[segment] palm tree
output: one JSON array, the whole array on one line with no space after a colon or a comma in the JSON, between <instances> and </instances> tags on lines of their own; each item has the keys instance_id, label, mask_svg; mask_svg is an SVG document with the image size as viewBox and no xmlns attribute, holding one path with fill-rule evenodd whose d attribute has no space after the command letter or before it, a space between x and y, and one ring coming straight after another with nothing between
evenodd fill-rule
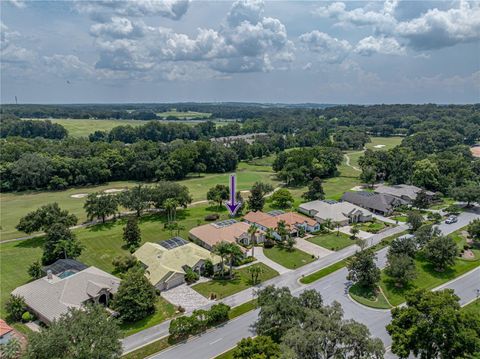
<instances>
[{"instance_id":1,"label":"palm tree","mask_svg":"<svg viewBox=\"0 0 480 359\"><path fill-rule=\"evenodd\" d=\"M255 265L253 265L248 267L248 272L250 273L252 281L252 285L256 285L258 281L258 278L263 271L262 267Z\"/></svg>"},{"instance_id":2,"label":"palm tree","mask_svg":"<svg viewBox=\"0 0 480 359\"><path fill-rule=\"evenodd\" d=\"M358 237L356 236L359 232L360 231L359 228L355 225L353 225L350 231L351 233L351 239L354 240Z\"/></svg>"},{"instance_id":3,"label":"palm tree","mask_svg":"<svg viewBox=\"0 0 480 359\"><path fill-rule=\"evenodd\" d=\"M55 246L55 250L63 252L64 258L64 259L68 259L67 254L67 253L71 247L71 244L69 240L60 240Z\"/></svg>"},{"instance_id":4,"label":"palm tree","mask_svg":"<svg viewBox=\"0 0 480 359\"><path fill-rule=\"evenodd\" d=\"M336 222L335 227L336 225L337 233L336 235L339 236L339 230L341 226L342 225L338 222Z\"/></svg>"},{"instance_id":5,"label":"palm tree","mask_svg":"<svg viewBox=\"0 0 480 359\"><path fill-rule=\"evenodd\" d=\"M240 248L237 244L233 243L230 243L228 248L229 262L230 271L229 275L231 279L233 276L233 264L235 260L235 259L242 258L243 254L242 250Z\"/></svg>"},{"instance_id":6,"label":"palm tree","mask_svg":"<svg viewBox=\"0 0 480 359\"><path fill-rule=\"evenodd\" d=\"M328 218L324 221L324 225L327 229L331 229L332 225L332 220L329 218Z\"/></svg>"},{"instance_id":7,"label":"palm tree","mask_svg":"<svg viewBox=\"0 0 480 359\"><path fill-rule=\"evenodd\" d=\"M178 203L175 199L169 198L165 200L164 205L165 209L167 213L167 220L169 223L175 221L176 217L176 209L178 205Z\"/></svg>"},{"instance_id":8,"label":"palm tree","mask_svg":"<svg viewBox=\"0 0 480 359\"><path fill-rule=\"evenodd\" d=\"M276 230L281 239L282 245L287 238L289 234L288 230L287 229L286 222L283 220L282 220L277 223L277 227Z\"/></svg>"},{"instance_id":9,"label":"palm tree","mask_svg":"<svg viewBox=\"0 0 480 359\"><path fill-rule=\"evenodd\" d=\"M248 233L250 236L252 244L252 257L254 257L254 248L256 244L256 239L257 227L253 224L252 223L248 230Z\"/></svg>"},{"instance_id":10,"label":"palm tree","mask_svg":"<svg viewBox=\"0 0 480 359\"><path fill-rule=\"evenodd\" d=\"M230 243L223 241L221 241L213 247L213 253L218 255L221 259L221 273L222 279L224 276L224 259L229 255L230 251Z\"/></svg>"}]
</instances>

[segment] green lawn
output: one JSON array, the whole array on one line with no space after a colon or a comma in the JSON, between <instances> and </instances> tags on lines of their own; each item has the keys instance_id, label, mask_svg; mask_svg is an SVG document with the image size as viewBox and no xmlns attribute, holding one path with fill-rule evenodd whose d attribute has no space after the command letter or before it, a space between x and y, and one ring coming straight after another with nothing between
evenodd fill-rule
<instances>
[{"instance_id":1,"label":"green lawn","mask_svg":"<svg viewBox=\"0 0 480 359\"><path fill-rule=\"evenodd\" d=\"M159 340L153 342L128 354L122 356L123 359L142 359L146 358L167 348L176 343L171 341L169 337L166 337Z\"/></svg>"},{"instance_id":2,"label":"green lawn","mask_svg":"<svg viewBox=\"0 0 480 359\"><path fill-rule=\"evenodd\" d=\"M315 244L323 247L328 249L337 251L349 246L355 244L355 241L351 240L347 234L339 232L337 236L337 231L331 232L314 236L310 238L306 238L306 240Z\"/></svg>"},{"instance_id":3,"label":"green lawn","mask_svg":"<svg viewBox=\"0 0 480 359\"><path fill-rule=\"evenodd\" d=\"M349 258L346 258L320 270L308 275L301 278L300 282L304 284L309 284L314 282L346 266L348 259Z\"/></svg>"},{"instance_id":4,"label":"green lawn","mask_svg":"<svg viewBox=\"0 0 480 359\"><path fill-rule=\"evenodd\" d=\"M456 200L452 199L453 198L444 197L438 202L436 202L429 206L430 209L440 210L449 206L455 204Z\"/></svg>"},{"instance_id":5,"label":"green lawn","mask_svg":"<svg viewBox=\"0 0 480 359\"><path fill-rule=\"evenodd\" d=\"M390 309L391 307L388 302L384 295L379 291L374 293L371 289L359 286L360 285L356 284L350 287L349 292L350 296L356 301L366 306L378 309Z\"/></svg>"},{"instance_id":6,"label":"green lawn","mask_svg":"<svg viewBox=\"0 0 480 359\"><path fill-rule=\"evenodd\" d=\"M237 306L230 309L229 314L229 318L230 320L235 318L248 312L255 309L257 305L257 299L253 299L249 301Z\"/></svg>"},{"instance_id":7,"label":"green lawn","mask_svg":"<svg viewBox=\"0 0 480 359\"><path fill-rule=\"evenodd\" d=\"M475 313L478 315L480 315L480 299L476 299L476 300L463 307L462 311L463 310L470 313Z\"/></svg>"},{"instance_id":8,"label":"green lawn","mask_svg":"<svg viewBox=\"0 0 480 359\"><path fill-rule=\"evenodd\" d=\"M417 274L417 278L408 285L402 288L395 287L395 282L382 271L380 285L386 297L392 305L399 305L405 301L405 294L412 289L421 288L429 290L449 281L469 271L480 265L480 259L473 261L468 261L460 259L456 260L455 265L443 272L438 272L434 270L433 266L424 259L421 255L417 255L415 262Z\"/></svg>"},{"instance_id":9,"label":"green lawn","mask_svg":"<svg viewBox=\"0 0 480 359\"><path fill-rule=\"evenodd\" d=\"M388 150L393 148L398 145L400 145L404 137L397 136L393 136L391 137L371 137L371 142L368 143L364 146L368 149L377 150ZM384 145L384 147L380 147L380 148L374 146Z\"/></svg>"},{"instance_id":10,"label":"green lawn","mask_svg":"<svg viewBox=\"0 0 480 359\"><path fill-rule=\"evenodd\" d=\"M54 123L59 124L66 128L70 137L86 137L90 134L96 131L109 131L114 127L126 125L137 126L144 125L150 121L134 120L113 120L104 119L106 120L84 119L66 119L51 119L50 121ZM33 119L36 120L42 121L45 119Z\"/></svg>"},{"instance_id":11,"label":"green lawn","mask_svg":"<svg viewBox=\"0 0 480 359\"><path fill-rule=\"evenodd\" d=\"M371 233L377 233L386 228L390 226L386 223L382 221L378 220L375 221L362 223L358 225L358 228L363 231Z\"/></svg>"},{"instance_id":12,"label":"green lawn","mask_svg":"<svg viewBox=\"0 0 480 359\"><path fill-rule=\"evenodd\" d=\"M399 215L397 216L391 217L391 219L399 222L405 222L403 223L407 222L408 218L406 215Z\"/></svg>"},{"instance_id":13,"label":"green lawn","mask_svg":"<svg viewBox=\"0 0 480 359\"><path fill-rule=\"evenodd\" d=\"M264 248L263 252L265 256L283 266L290 269L294 269L298 268L315 260L311 255L300 250L295 248L291 251L276 246L272 248Z\"/></svg>"},{"instance_id":14,"label":"green lawn","mask_svg":"<svg viewBox=\"0 0 480 359\"><path fill-rule=\"evenodd\" d=\"M197 284L191 287L202 295L209 298L211 293L216 293L218 300L229 296L248 288L252 286L251 280L251 276L248 271L248 266L234 271L235 275L233 279L214 279L207 282ZM258 263L251 266L257 266L262 268L262 272L259 278L259 282L263 282L274 277L279 275L279 273L262 263Z\"/></svg>"},{"instance_id":15,"label":"green lawn","mask_svg":"<svg viewBox=\"0 0 480 359\"><path fill-rule=\"evenodd\" d=\"M233 353L236 348L236 347L233 348L215 357L214 359L233 359Z\"/></svg>"},{"instance_id":16,"label":"green lawn","mask_svg":"<svg viewBox=\"0 0 480 359\"><path fill-rule=\"evenodd\" d=\"M158 324L174 316L176 311L175 306L159 296L156 305L156 312L153 314L141 320L134 323L125 323L120 325L120 328L124 337L131 335Z\"/></svg>"}]
</instances>

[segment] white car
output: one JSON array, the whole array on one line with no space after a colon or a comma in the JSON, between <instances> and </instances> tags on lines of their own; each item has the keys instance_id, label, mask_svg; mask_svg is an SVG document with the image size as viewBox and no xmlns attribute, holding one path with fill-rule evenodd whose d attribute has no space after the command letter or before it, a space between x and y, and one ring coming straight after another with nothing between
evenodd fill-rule
<instances>
[{"instance_id":1,"label":"white car","mask_svg":"<svg viewBox=\"0 0 480 359\"><path fill-rule=\"evenodd\" d=\"M455 216L451 216L447 218L445 222L447 224L452 224L457 222L458 220L459 219Z\"/></svg>"}]
</instances>

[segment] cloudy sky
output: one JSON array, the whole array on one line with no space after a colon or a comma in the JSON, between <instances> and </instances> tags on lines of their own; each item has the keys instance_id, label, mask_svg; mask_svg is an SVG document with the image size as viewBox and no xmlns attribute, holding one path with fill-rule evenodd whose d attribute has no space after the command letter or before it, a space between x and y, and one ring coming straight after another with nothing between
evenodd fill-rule
<instances>
[{"instance_id":1,"label":"cloudy sky","mask_svg":"<svg viewBox=\"0 0 480 359\"><path fill-rule=\"evenodd\" d=\"M394 0L365 2L267 1L256 0L220 1L171 0L161 1L41 1L1 0L1 103L12 103L16 95L20 103L150 102L219 101L350 103L471 103L480 101L480 3L461 1L400 1Z\"/></svg>"}]
</instances>

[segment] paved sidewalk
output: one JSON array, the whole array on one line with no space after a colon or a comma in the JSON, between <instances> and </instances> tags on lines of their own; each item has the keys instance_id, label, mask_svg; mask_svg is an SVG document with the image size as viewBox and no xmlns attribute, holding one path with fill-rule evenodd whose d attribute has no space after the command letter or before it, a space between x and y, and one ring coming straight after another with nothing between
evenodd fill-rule
<instances>
[{"instance_id":1,"label":"paved sidewalk","mask_svg":"<svg viewBox=\"0 0 480 359\"><path fill-rule=\"evenodd\" d=\"M330 254L334 252L323 247L317 245L308 241L303 238L296 238L296 242L295 247L296 248L309 254L311 254L315 256L315 257L322 258L329 255Z\"/></svg>"},{"instance_id":2,"label":"paved sidewalk","mask_svg":"<svg viewBox=\"0 0 480 359\"><path fill-rule=\"evenodd\" d=\"M263 252L263 247L255 247L255 258L256 258L258 262L262 262L263 263L269 267L275 270L276 270L280 275L293 271L289 269L284 267L268 258L267 258Z\"/></svg>"}]
</instances>

